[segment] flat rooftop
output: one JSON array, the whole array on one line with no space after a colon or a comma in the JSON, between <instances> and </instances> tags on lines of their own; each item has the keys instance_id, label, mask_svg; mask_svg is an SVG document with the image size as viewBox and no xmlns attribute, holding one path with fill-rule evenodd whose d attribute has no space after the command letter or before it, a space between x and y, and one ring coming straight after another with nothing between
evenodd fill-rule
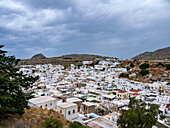
<instances>
[{"instance_id":1,"label":"flat rooftop","mask_svg":"<svg viewBox=\"0 0 170 128\"><path fill-rule=\"evenodd\" d=\"M88 102L85 102L81 103L87 106L96 106L92 103Z\"/></svg>"},{"instance_id":2,"label":"flat rooftop","mask_svg":"<svg viewBox=\"0 0 170 128\"><path fill-rule=\"evenodd\" d=\"M58 104L57 106L63 108L67 108L75 106L78 106L74 103L60 103L62 104Z\"/></svg>"},{"instance_id":3,"label":"flat rooftop","mask_svg":"<svg viewBox=\"0 0 170 128\"><path fill-rule=\"evenodd\" d=\"M104 95L102 96L110 99L114 99L115 97L115 95Z\"/></svg>"},{"instance_id":4,"label":"flat rooftop","mask_svg":"<svg viewBox=\"0 0 170 128\"><path fill-rule=\"evenodd\" d=\"M69 103L77 102L81 102L82 100L78 98L68 98L67 101Z\"/></svg>"},{"instance_id":5,"label":"flat rooftop","mask_svg":"<svg viewBox=\"0 0 170 128\"><path fill-rule=\"evenodd\" d=\"M39 97L30 99L29 102L33 103L34 104L38 104L50 101L55 100L56 100L56 99L50 96L41 96Z\"/></svg>"},{"instance_id":6,"label":"flat rooftop","mask_svg":"<svg viewBox=\"0 0 170 128\"><path fill-rule=\"evenodd\" d=\"M91 128L118 128L116 124L113 122L101 117L97 118L89 122L87 126L89 126Z\"/></svg>"}]
</instances>

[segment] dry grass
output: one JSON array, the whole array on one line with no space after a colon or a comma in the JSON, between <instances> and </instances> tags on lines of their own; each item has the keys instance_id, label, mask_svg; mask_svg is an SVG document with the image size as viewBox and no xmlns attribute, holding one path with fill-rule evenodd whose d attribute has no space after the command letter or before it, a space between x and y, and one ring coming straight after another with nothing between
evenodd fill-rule
<instances>
[{"instance_id":1,"label":"dry grass","mask_svg":"<svg viewBox=\"0 0 170 128\"><path fill-rule=\"evenodd\" d=\"M25 109L25 113L21 116L17 115L10 115L8 118L8 119L2 121L0 125L0 128L2 127L3 128L3 126L7 126L9 128L25 128L25 125L28 128L42 128L42 125L46 117L47 118L53 116L53 118L55 118L62 122L63 124L63 128L68 128L69 126L69 121L66 120L62 115L55 111L51 109L50 110L46 109L36 108L31 107L31 108L27 110L28 109Z\"/></svg>"}]
</instances>

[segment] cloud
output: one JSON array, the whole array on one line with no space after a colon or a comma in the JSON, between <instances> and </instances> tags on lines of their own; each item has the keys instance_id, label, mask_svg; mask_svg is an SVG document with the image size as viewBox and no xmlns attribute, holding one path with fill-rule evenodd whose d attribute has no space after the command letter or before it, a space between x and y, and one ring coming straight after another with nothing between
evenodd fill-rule
<instances>
[{"instance_id":1,"label":"cloud","mask_svg":"<svg viewBox=\"0 0 170 128\"><path fill-rule=\"evenodd\" d=\"M8 49L10 54L14 54L20 58L27 58L38 52L42 52L49 56L53 56L71 53L91 53L128 58L129 58L138 53L148 50L152 50L169 45L170 37L168 36L170 25L170 2L167 0L129 0L131 1L123 0L93 0L93 2L90 0L49 0L51 1L43 0L21 0L23 1L15 0L0 0L0 41L5 44L6 49Z\"/></svg>"},{"instance_id":2,"label":"cloud","mask_svg":"<svg viewBox=\"0 0 170 128\"><path fill-rule=\"evenodd\" d=\"M12 0L7 0L7 3L2 0L0 3L2 10L10 11L10 14L3 14L0 16L1 20L0 26L1 26L14 30L29 30L33 31L40 30L41 27L43 27L47 26L54 21L56 22L60 22L64 20L66 11L68 14L69 10L61 11L63 10L53 9L41 9L39 10L33 9L18 2L10 1Z\"/></svg>"}]
</instances>

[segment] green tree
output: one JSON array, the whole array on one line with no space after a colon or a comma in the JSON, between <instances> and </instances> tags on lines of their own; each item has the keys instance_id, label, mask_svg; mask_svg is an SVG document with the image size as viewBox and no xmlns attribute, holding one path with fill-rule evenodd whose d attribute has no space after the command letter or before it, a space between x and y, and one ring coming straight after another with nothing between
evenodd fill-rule
<instances>
[{"instance_id":1,"label":"green tree","mask_svg":"<svg viewBox=\"0 0 170 128\"><path fill-rule=\"evenodd\" d=\"M149 64L148 63L144 63L139 66L140 69L144 69L149 68Z\"/></svg>"},{"instance_id":2,"label":"green tree","mask_svg":"<svg viewBox=\"0 0 170 128\"><path fill-rule=\"evenodd\" d=\"M122 77L129 77L129 74L121 73L119 76L119 78Z\"/></svg>"},{"instance_id":3,"label":"green tree","mask_svg":"<svg viewBox=\"0 0 170 128\"><path fill-rule=\"evenodd\" d=\"M33 83L39 78L35 77L25 75L24 76L22 72L19 72L19 68L16 67L17 64L19 60L17 58L16 60L14 56L6 56L6 53L8 52L1 50L1 49L3 46L4 45L0 45L0 115L1 115L0 118L1 119L5 117L9 114L17 114L22 115L24 112L24 108L29 108L27 99L28 100L32 97L31 94L27 93L24 93L23 90L27 90L28 88L32 87Z\"/></svg>"},{"instance_id":4,"label":"green tree","mask_svg":"<svg viewBox=\"0 0 170 128\"><path fill-rule=\"evenodd\" d=\"M43 122L42 128L63 128L63 123L56 119L52 117L48 118L46 118L44 124Z\"/></svg>"},{"instance_id":5,"label":"green tree","mask_svg":"<svg viewBox=\"0 0 170 128\"><path fill-rule=\"evenodd\" d=\"M127 71L129 71L131 69L128 67L126 67Z\"/></svg>"},{"instance_id":6,"label":"green tree","mask_svg":"<svg viewBox=\"0 0 170 128\"><path fill-rule=\"evenodd\" d=\"M130 67L134 67L134 64L132 63L130 63Z\"/></svg>"},{"instance_id":7,"label":"green tree","mask_svg":"<svg viewBox=\"0 0 170 128\"><path fill-rule=\"evenodd\" d=\"M166 67L167 70L170 70L170 64L167 64Z\"/></svg>"},{"instance_id":8,"label":"green tree","mask_svg":"<svg viewBox=\"0 0 170 128\"><path fill-rule=\"evenodd\" d=\"M127 110L123 110L121 116L119 117L117 122L120 127L123 128L151 128L157 121L158 110L159 106L154 104L147 104L140 100L136 100L135 98L130 98L130 102L128 106L129 109Z\"/></svg>"},{"instance_id":9,"label":"green tree","mask_svg":"<svg viewBox=\"0 0 170 128\"><path fill-rule=\"evenodd\" d=\"M87 128L87 127L82 125L81 123L75 121L71 123L70 122L69 128Z\"/></svg>"},{"instance_id":10,"label":"green tree","mask_svg":"<svg viewBox=\"0 0 170 128\"><path fill-rule=\"evenodd\" d=\"M162 115L160 115L160 117L162 120L166 118L166 116Z\"/></svg>"},{"instance_id":11,"label":"green tree","mask_svg":"<svg viewBox=\"0 0 170 128\"><path fill-rule=\"evenodd\" d=\"M140 72L141 75L144 76L150 73L149 72L149 71L145 69L142 69Z\"/></svg>"}]
</instances>

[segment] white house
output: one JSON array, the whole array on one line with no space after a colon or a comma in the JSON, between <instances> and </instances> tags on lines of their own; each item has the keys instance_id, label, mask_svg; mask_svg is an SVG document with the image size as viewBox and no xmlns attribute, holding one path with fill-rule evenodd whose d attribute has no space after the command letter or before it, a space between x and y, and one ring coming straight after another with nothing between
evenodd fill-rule
<instances>
[{"instance_id":1,"label":"white house","mask_svg":"<svg viewBox=\"0 0 170 128\"><path fill-rule=\"evenodd\" d=\"M56 99L50 96L40 96L42 97L33 98L28 101L28 105L34 107L38 107L51 109L55 109L56 107Z\"/></svg>"},{"instance_id":2,"label":"white house","mask_svg":"<svg viewBox=\"0 0 170 128\"><path fill-rule=\"evenodd\" d=\"M71 121L73 119L78 117L77 108L77 104L73 103L59 103L61 104L57 104L57 111L61 114L63 114L66 119Z\"/></svg>"}]
</instances>

